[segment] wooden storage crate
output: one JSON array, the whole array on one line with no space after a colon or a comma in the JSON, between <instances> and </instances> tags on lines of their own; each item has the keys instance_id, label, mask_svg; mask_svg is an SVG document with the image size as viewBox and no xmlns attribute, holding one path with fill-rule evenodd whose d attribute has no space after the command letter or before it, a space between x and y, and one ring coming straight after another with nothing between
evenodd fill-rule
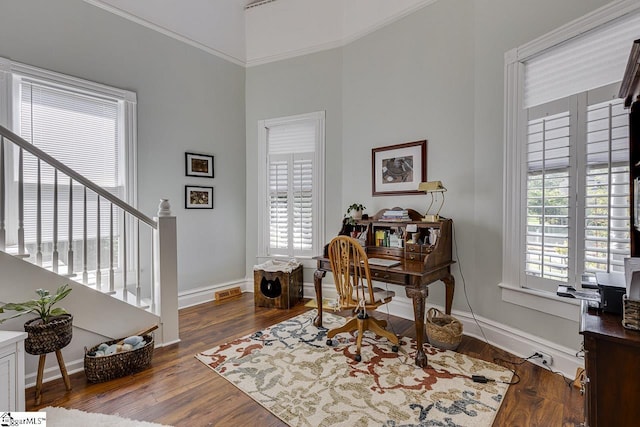
<instances>
[{"instance_id":1,"label":"wooden storage crate","mask_svg":"<svg viewBox=\"0 0 640 427\"><path fill-rule=\"evenodd\" d=\"M254 302L257 307L265 307L283 309L288 309L292 307L303 299L303 269L301 264L291 272L281 271L267 271L260 269L254 269Z\"/></svg>"}]
</instances>

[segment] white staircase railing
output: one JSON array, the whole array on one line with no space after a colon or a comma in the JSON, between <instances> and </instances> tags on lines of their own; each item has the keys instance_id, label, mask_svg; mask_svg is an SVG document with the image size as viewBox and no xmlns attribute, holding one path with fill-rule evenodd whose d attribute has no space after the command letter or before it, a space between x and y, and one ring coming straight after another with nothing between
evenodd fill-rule
<instances>
[{"instance_id":1,"label":"white staircase railing","mask_svg":"<svg viewBox=\"0 0 640 427\"><path fill-rule=\"evenodd\" d=\"M156 220L149 217L9 130L0 125L0 249L78 281L143 309L148 310L161 317L164 344L178 340L177 301L176 222L169 209L168 201L163 198ZM24 167L25 155L34 156L37 161L36 182L24 183ZM25 185L29 193L36 196L25 202ZM42 172L51 178L43 182ZM74 199L76 208L82 207L81 212L74 212ZM25 226L30 237L25 241ZM47 225L46 239L42 228ZM16 229L7 227L9 217L11 225Z\"/></svg>"}]
</instances>

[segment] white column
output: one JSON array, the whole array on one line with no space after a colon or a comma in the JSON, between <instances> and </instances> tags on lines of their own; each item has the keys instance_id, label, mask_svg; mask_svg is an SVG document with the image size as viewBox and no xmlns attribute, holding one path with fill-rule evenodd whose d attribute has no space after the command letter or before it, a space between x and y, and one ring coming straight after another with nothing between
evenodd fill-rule
<instances>
[{"instance_id":1,"label":"white column","mask_svg":"<svg viewBox=\"0 0 640 427\"><path fill-rule=\"evenodd\" d=\"M171 216L167 201L163 200L163 204L158 214L159 216L153 219L157 222L157 228L154 232L155 279L154 288L157 301L155 305L161 318L161 325L162 343L165 345L179 341L178 302L177 261L177 249L176 216Z\"/></svg>"}]
</instances>

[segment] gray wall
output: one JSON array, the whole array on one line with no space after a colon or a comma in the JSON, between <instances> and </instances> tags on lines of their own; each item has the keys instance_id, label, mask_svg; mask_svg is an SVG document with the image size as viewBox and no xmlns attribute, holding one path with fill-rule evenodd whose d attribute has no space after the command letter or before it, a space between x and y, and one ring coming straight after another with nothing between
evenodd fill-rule
<instances>
[{"instance_id":1,"label":"gray wall","mask_svg":"<svg viewBox=\"0 0 640 427\"><path fill-rule=\"evenodd\" d=\"M0 4L0 56L16 61L136 92L138 97L138 208L145 213L154 217L160 197L168 197L172 204L172 212L177 216L179 265L178 278L180 291L244 278L245 272L245 141L245 69L79 0L3 0ZM215 179L184 177L184 151L215 154ZM185 184L215 187L214 210L184 210L184 188Z\"/></svg>"},{"instance_id":2,"label":"gray wall","mask_svg":"<svg viewBox=\"0 0 640 427\"><path fill-rule=\"evenodd\" d=\"M315 109L327 109L327 126L333 125L334 105L326 104L329 95L333 104L342 102L341 150L329 149L327 155L327 187L326 242L335 235L347 206L354 202L362 202L371 214L384 207L403 206L424 212L427 200L425 196L371 197L371 148L424 139L428 140L428 180L441 180L448 189L443 215L454 219L458 262L453 268L457 285L453 309L468 311L463 289L462 269L470 302L476 314L560 344L577 348L580 340L576 323L502 301L499 286L502 268L502 213L504 53L607 3L603 0L541 0L528 2L507 0L449 0L440 1L342 48L328 52L252 68L247 71L247 152L256 151L256 124L258 119L307 112L311 103ZM255 156L247 162L247 265L251 264L256 255L254 233L257 218L249 207L257 184ZM435 304L444 305L443 286L431 286L429 299ZM328 68L331 84L323 85L326 79L308 81L308 76ZM279 95L272 101L273 87L277 87ZM335 76L334 66L341 66L340 76ZM404 290L396 289L397 297L404 296Z\"/></svg>"}]
</instances>

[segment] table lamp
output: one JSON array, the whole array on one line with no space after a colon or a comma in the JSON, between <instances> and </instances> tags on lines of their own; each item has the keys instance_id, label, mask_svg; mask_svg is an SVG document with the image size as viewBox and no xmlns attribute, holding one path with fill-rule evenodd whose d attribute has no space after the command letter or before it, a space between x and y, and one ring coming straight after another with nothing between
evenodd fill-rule
<instances>
[{"instance_id":1,"label":"table lamp","mask_svg":"<svg viewBox=\"0 0 640 427\"><path fill-rule=\"evenodd\" d=\"M431 201L423 218L422 217L422 221L429 222L435 222L439 220L439 213L442 208L444 204L444 193L448 190L443 186L441 181L431 181L427 182L421 182L417 189L431 195ZM435 214L428 214L435 201L434 193L442 193L442 200L440 206Z\"/></svg>"}]
</instances>

